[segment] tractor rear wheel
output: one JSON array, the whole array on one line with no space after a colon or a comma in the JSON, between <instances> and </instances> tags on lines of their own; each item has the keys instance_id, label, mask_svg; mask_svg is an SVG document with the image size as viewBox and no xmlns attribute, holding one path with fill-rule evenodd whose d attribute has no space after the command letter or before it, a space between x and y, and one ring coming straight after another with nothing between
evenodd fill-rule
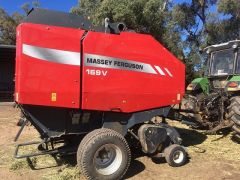
<instances>
[{"instance_id":1,"label":"tractor rear wheel","mask_svg":"<svg viewBox=\"0 0 240 180\"><path fill-rule=\"evenodd\" d=\"M231 103L229 107L228 108L229 111L228 118L233 121L234 125L233 124L233 129L239 136L240 134L240 96L236 96L231 98Z\"/></svg>"},{"instance_id":2,"label":"tractor rear wheel","mask_svg":"<svg viewBox=\"0 0 240 180\"><path fill-rule=\"evenodd\" d=\"M80 144L77 153L77 157L78 165L80 168L82 174L88 179L121 179L126 172L130 164L131 156L130 150L127 142L123 136L114 130L102 128L103 129L98 129L93 131L86 135Z\"/></svg>"}]
</instances>

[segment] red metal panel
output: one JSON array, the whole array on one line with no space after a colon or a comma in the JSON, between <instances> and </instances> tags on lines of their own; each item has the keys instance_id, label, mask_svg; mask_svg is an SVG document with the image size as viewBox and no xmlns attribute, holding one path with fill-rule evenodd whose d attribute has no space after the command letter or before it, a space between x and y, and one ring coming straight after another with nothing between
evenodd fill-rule
<instances>
[{"instance_id":1,"label":"red metal panel","mask_svg":"<svg viewBox=\"0 0 240 180\"><path fill-rule=\"evenodd\" d=\"M80 108L80 48L80 40L84 32L83 30L42 25L26 23L19 26L17 30L17 44L16 67L16 81L15 100L19 103L26 104L63 107L76 108ZM79 60L75 59L79 56Z\"/></svg>"},{"instance_id":2,"label":"red metal panel","mask_svg":"<svg viewBox=\"0 0 240 180\"><path fill-rule=\"evenodd\" d=\"M165 48L149 35L138 34L136 33L124 32L119 35L108 34L93 32L88 32L83 44L83 49L85 61L88 56L92 56L93 63L86 63L83 69L83 90L82 105L83 109L92 109L106 111L110 111L133 112L155 108L156 108L179 103L184 94L185 84L185 67L183 63L175 57ZM128 62L136 62L149 64L152 69L147 69L143 68L146 72L136 70L136 66L124 69L121 63L125 61ZM109 63L111 59L113 63Z\"/></svg>"}]
</instances>

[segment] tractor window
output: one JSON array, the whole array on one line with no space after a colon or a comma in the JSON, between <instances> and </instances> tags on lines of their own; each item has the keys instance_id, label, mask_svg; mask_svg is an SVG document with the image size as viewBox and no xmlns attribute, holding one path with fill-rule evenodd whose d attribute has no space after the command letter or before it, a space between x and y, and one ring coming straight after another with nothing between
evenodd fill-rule
<instances>
[{"instance_id":1,"label":"tractor window","mask_svg":"<svg viewBox=\"0 0 240 180\"><path fill-rule=\"evenodd\" d=\"M234 64L234 51L232 50L225 50L221 51L213 52L212 57L212 61L211 74L215 76L222 75L223 75L233 74Z\"/></svg>"},{"instance_id":2,"label":"tractor window","mask_svg":"<svg viewBox=\"0 0 240 180\"><path fill-rule=\"evenodd\" d=\"M239 74L240 74L240 49L238 50L237 61L237 68L236 73Z\"/></svg>"}]
</instances>

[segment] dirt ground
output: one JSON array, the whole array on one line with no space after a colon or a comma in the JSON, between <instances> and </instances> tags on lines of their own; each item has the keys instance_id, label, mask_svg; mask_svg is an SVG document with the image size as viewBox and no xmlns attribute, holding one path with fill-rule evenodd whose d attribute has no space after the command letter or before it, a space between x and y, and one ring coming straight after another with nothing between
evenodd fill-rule
<instances>
[{"instance_id":1,"label":"dirt ground","mask_svg":"<svg viewBox=\"0 0 240 180\"><path fill-rule=\"evenodd\" d=\"M188 127L177 122L171 122L171 124L177 127L183 139L183 144L187 147L189 155L189 162L184 166L177 168L170 167L164 160L152 160L151 158L141 155L135 155L130 167L125 178L134 180L141 179L147 180L172 179L222 179L240 179L240 144L238 139L234 139L229 131L225 131L220 135L205 136L202 132L190 129ZM81 175L79 175L74 156L63 159L61 158L54 158L51 156L43 156L32 158L28 161L25 159L17 160L12 157L15 149L16 144L13 140L19 128L16 124L19 115L18 111L10 106L0 104L0 179L9 180L15 180L23 179L27 180L48 179L56 180L75 179L82 179ZM18 142L38 140L38 134L32 126L28 126L24 130ZM33 148L27 148L24 152L33 150Z\"/></svg>"}]
</instances>

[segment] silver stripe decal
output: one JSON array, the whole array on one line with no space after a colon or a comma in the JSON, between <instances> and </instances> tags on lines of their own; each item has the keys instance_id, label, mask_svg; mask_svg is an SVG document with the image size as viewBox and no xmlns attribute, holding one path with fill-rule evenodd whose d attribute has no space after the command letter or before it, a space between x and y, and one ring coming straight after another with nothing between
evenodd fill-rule
<instances>
[{"instance_id":1,"label":"silver stripe decal","mask_svg":"<svg viewBox=\"0 0 240 180\"><path fill-rule=\"evenodd\" d=\"M80 53L78 52L67 51L54 49L40 47L24 44L23 45L23 49L22 47L23 54L27 55L31 57L47 61L64 64L73 65L80 65Z\"/></svg>"},{"instance_id":2,"label":"silver stripe decal","mask_svg":"<svg viewBox=\"0 0 240 180\"><path fill-rule=\"evenodd\" d=\"M172 76L173 78L173 76L170 71L166 68L164 68L171 78Z\"/></svg>"},{"instance_id":3,"label":"silver stripe decal","mask_svg":"<svg viewBox=\"0 0 240 180\"><path fill-rule=\"evenodd\" d=\"M140 62L127 60L116 58L106 56L102 56L93 54L84 54L84 65L87 66L97 67L104 68L108 68L117 69L134 71L147 73L156 74L158 74L157 73L150 64L142 63Z\"/></svg>"},{"instance_id":4,"label":"silver stripe decal","mask_svg":"<svg viewBox=\"0 0 240 180\"><path fill-rule=\"evenodd\" d=\"M160 74L161 75L165 76L165 74L159 66L155 66L155 67Z\"/></svg>"}]
</instances>

